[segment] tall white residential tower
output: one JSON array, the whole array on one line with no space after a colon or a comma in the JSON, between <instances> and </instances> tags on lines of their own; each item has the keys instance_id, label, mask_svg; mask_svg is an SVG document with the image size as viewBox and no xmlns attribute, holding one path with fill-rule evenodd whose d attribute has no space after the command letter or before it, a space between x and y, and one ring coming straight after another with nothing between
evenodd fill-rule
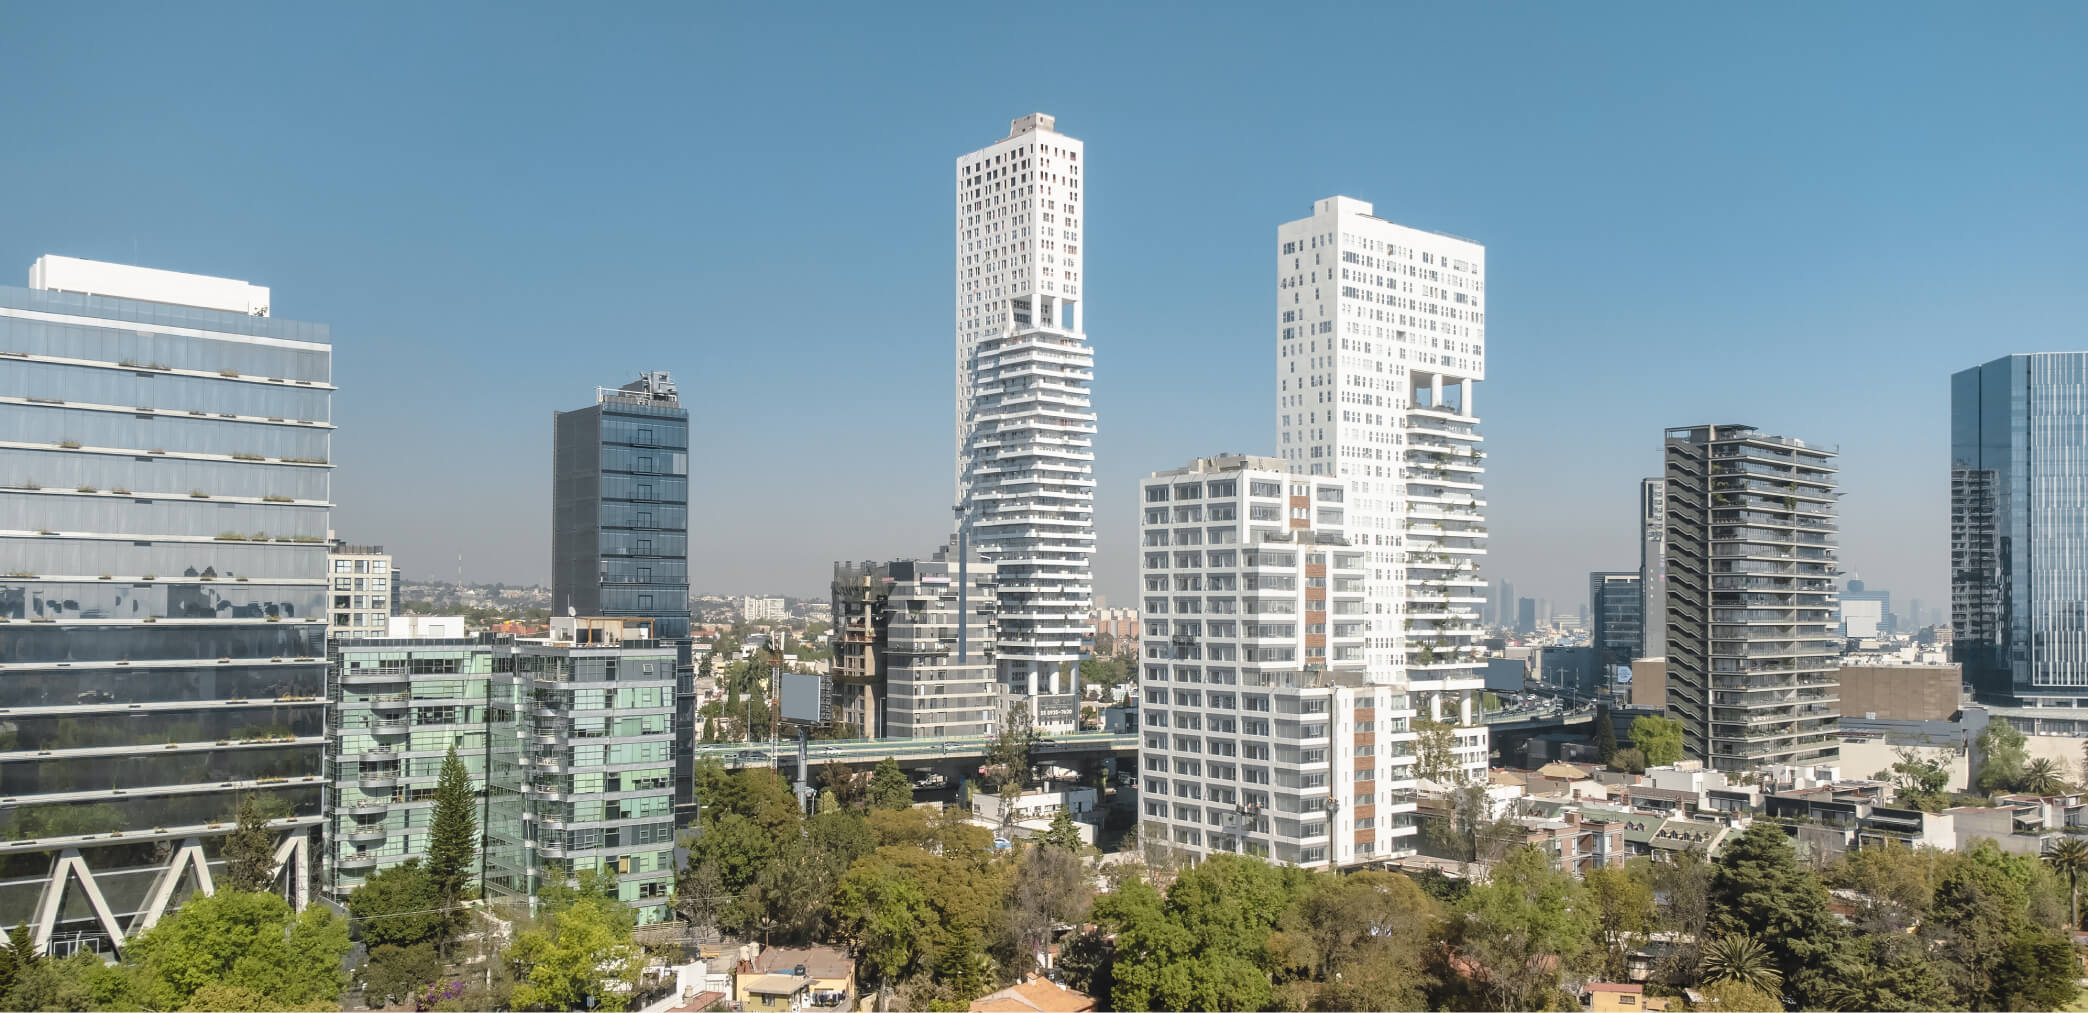
<instances>
[{"instance_id":1,"label":"tall white residential tower","mask_svg":"<svg viewBox=\"0 0 2088 1013\"><path fill-rule=\"evenodd\" d=\"M1406 687L1419 717L1458 723L1457 749L1467 771L1484 774L1487 734L1476 721L1474 698L1483 686L1478 645L1485 588L1479 569L1486 539L1474 387L1484 377L1485 250L1470 240L1405 227L1373 216L1370 203L1339 196L1316 201L1313 215L1278 228L1278 449L1292 474L1350 478L1347 529L1350 539L1368 547L1371 613L1365 670L1370 683Z\"/></svg>"},{"instance_id":2,"label":"tall white residential tower","mask_svg":"<svg viewBox=\"0 0 2088 1013\"><path fill-rule=\"evenodd\" d=\"M1026 702L1039 727L1070 729L1078 718L1074 675L1090 630L1094 415L1089 397L1093 358L1082 331L1081 208L1082 142L1055 132L1052 117L1039 113L1013 120L1008 137L956 160L956 490L960 535L998 565L997 666L1010 703Z\"/></svg>"}]
</instances>

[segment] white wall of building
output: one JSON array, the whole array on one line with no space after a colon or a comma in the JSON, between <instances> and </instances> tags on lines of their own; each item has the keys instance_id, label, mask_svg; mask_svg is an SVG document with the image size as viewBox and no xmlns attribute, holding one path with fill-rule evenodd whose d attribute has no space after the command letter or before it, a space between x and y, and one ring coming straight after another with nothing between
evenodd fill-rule
<instances>
[{"instance_id":1,"label":"white wall of building","mask_svg":"<svg viewBox=\"0 0 2088 1013\"><path fill-rule=\"evenodd\" d=\"M269 288L244 281L53 255L38 257L29 270L28 288L70 292L215 309L257 316L269 316Z\"/></svg>"}]
</instances>

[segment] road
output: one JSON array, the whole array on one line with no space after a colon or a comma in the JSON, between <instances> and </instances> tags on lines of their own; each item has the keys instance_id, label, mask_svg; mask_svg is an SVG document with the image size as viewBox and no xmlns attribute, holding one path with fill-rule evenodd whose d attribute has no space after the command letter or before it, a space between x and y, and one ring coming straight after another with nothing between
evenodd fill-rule
<instances>
[{"instance_id":1,"label":"road","mask_svg":"<svg viewBox=\"0 0 2088 1013\"><path fill-rule=\"evenodd\" d=\"M840 762L871 763L890 755L903 762L984 757L996 739L987 735L936 739L836 739L811 741L809 759L814 765ZM1140 742L1135 733L1079 732L1038 736L1031 753L1040 758L1066 753L1135 752ZM728 767L763 766L776 762L794 764L798 746L793 742L698 744L695 759L713 758Z\"/></svg>"}]
</instances>

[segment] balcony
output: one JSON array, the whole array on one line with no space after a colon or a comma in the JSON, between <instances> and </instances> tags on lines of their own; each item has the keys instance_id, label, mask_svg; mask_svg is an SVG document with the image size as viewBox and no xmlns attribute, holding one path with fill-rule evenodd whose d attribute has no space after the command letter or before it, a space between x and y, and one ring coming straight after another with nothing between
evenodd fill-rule
<instances>
[{"instance_id":1,"label":"balcony","mask_svg":"<svg viewBox=\"0 0 2088 1013\"><path fill-rule=\"evenodd\" d=\"M358 825L351 828L346 835L351 841L360 841L383 840L390 832L381 824L375 825Z\"/></svg>"},{"instance_id":2,"label":"balcony","mask_svg":"<svg viewBox=\"0 0 2088 1013\"><path fill-rule=\"evenodd\" d=\"M358 813L384 812L394 803L388 799L366 799L353 802L348 807L351 812Z\"/></svg>"},{"instance_id":3,"label":"balcony","mask_svg":"<svg viewBox=\"0 0 2088 1013\"><path fill-rule=\"evenodd\" d=\"M410 731L410 723L403 718L387 718L372 721L369 727L373 733L381 735L394 735L405 734Z\"/></svg>"},{"instance_id":4,"label":"balcony","mask_svg":"<svg viewBox=\"0 0 2088 1013\"><path fill-rule=\"evenodd\" d=\"M339 856L337 862L338 867L346 869L353 868L367 868L375 866L379 860L379 856L373 852L353 852Z\"/></svg>"},{"instance_id":5,"label":"balcony","mask_svg":"<svg viewBox=\"0 0 2088 1013\"><path fill-rule=\"evenodd\" d=\"M365 788L377 788L394 786L398 781L400 775L396 770L387 772L367 772L359 774L357 781L358 785Z\"/></svg>"}]
</instances>

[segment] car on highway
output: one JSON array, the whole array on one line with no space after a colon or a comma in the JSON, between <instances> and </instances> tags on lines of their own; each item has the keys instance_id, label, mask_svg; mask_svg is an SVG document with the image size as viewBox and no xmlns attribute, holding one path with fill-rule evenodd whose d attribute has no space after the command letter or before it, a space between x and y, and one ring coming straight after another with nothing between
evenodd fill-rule
<instances>
[{"instance_id":1,"label":"car on highway","mask_svg":"<svg viewBox=\"0 0 2088 1013\"><path fill-rule=\"evenodd\" d=\"M818 751L823 754L828 755L836 755L842 751L838 746L822 746Z\"/></svg>"},{"instance_id":2,"label":"car on highway","mask_svg":"<svg viewBox=\"0 0 2088 1013\"><path fill-rule=\"evenodd\" d=\"M955 742L945 742L941 744L940 749L945 752L955 751L962 748L962 744Z\"/></svg>"},{"instance_id":3,"label":"car on highway","mask_svg":"<svg viewBox=\"0 0 2088 1013\"><path fill-rule=\"evenodd\" d=\"M741 750L736 754L738 759L745 762L757 762L766 761L768 757L766 753L756 750Z\"/></svg>"}]
</instances>

